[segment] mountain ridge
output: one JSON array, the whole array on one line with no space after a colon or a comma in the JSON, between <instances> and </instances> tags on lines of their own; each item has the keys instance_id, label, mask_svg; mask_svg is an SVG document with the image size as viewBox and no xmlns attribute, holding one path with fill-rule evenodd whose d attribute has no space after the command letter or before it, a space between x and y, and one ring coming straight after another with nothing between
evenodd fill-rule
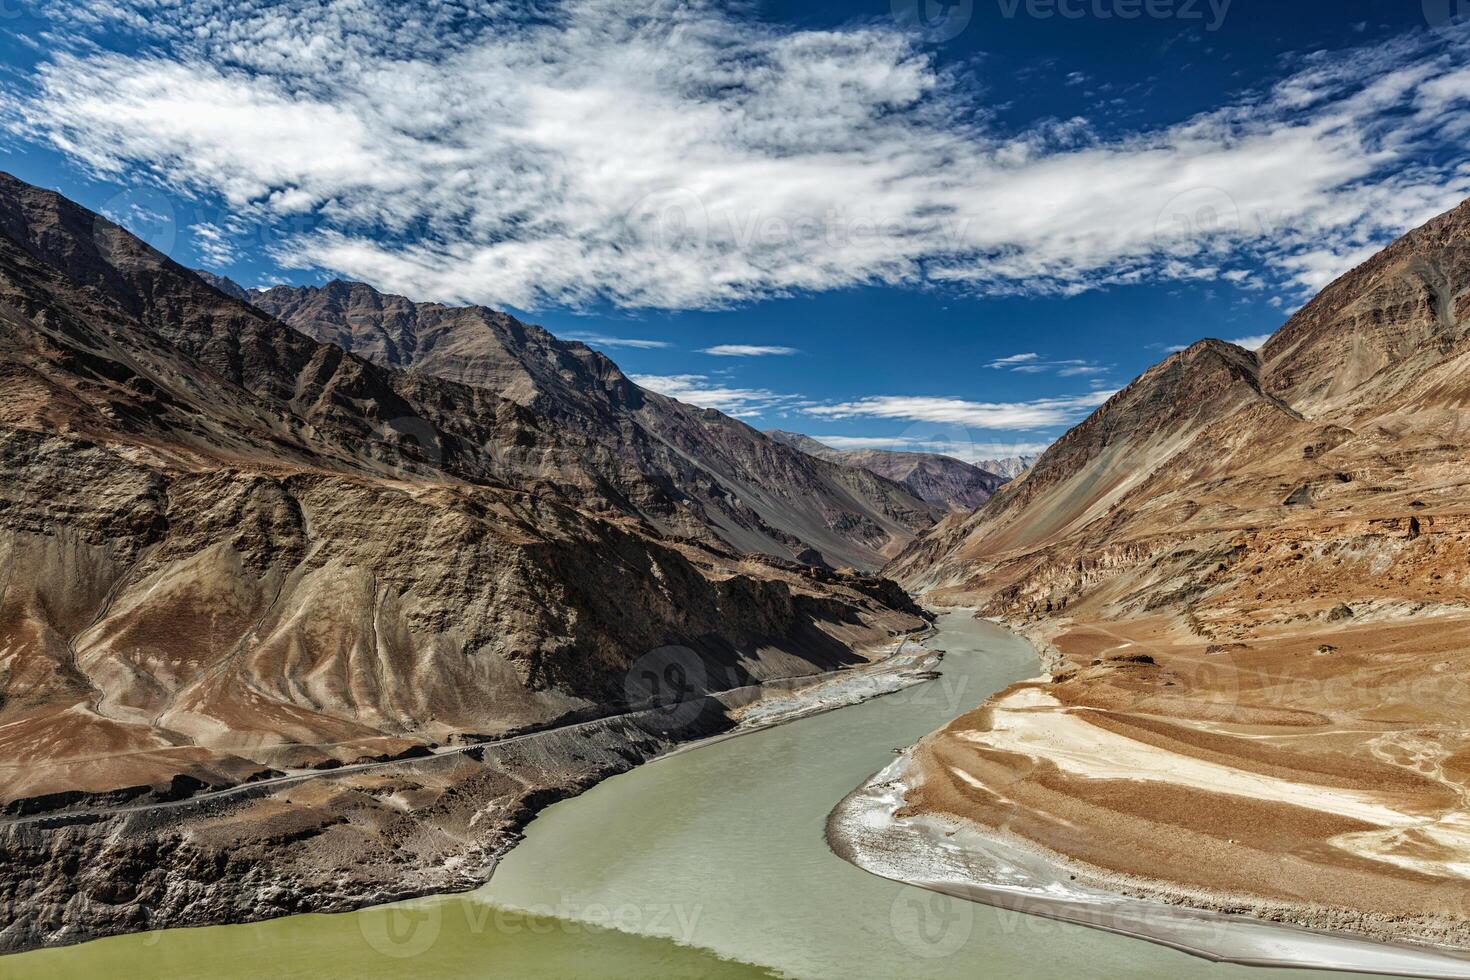
<instances>
[{"instance_id":1,"label":"mountain ridge","mask_svg":"<svg viewBox=\"0 0 1470 980\"><path fill-rule=\"evenodd\" d=\"M0 948L12 950L149 927L251 919L469 886L480 881L536 809L685 741L727 729L742 698L773 677L794 685L886 655L895 637L924 627L922 612L891 582L667 533L637 514L667 499L612 449L492 391L423 373L394 371L308 337L199 278L111 222L54 193L0 175L0 673L0 896L18 913L0 925ZM638 664L672 656L697 710L687 718L657 713L558 735L559 725L622 716L647 701ZM526 748L433 755L530 731L549 733ZM169 808L226 789L219 802ZM283 774L312 781L274 786Z\"/></svg>"},{"instance_id":2,"label":"mountain ridge","mask_svg":"<svg viewBox=\"0 0 1470 980\"><path fill-rule=\"evenodd\" d=\"M947 455L916 452L899 452L884 450L841 450L832 448L811 437L781 430L769 430L766 435L815 457L863 469L905 486L917 497L952 512L970 512L983 504L1005 480L997 474Z\"/></svg>"},{"instance_id":3,"label":"mountain ridge","mask_svg":"<svg viewBox=\"0 0 1470 980\"><path fill-rule=\"evenodd\" d=\"M931 603L973 606L1027 634L1042 653L1047 676L1014 686L917 744L899 776L906 812L966 821L1040 851L1084 882L1199 908L1226 910L1399 941L1470 947L1462 872L1470 742L1461 723L1470 695L1452 679L1470 667L1470 208L1470 201L1409 233L1324 288L1256 353L1216 340L1202 341L1152 367L1054 444L1033 467L970 517L948 517L885 569Z\"/></svg>"},{"instance_id":4,"label":"mountain ridge","mask_svg":"<svg viewBox=\"0 0 1470 980\"><path fill-rule=\"evenodd\" d=\"M718 540L741 551L760 551L787 558L873 569L937 519L937 511L896 482L863 470L794 452L742 422L713 411L686 405L633 384L609 359L581 342L561 341L548 332L491 309L416 302L359 283L335 281L320 287L281 286L248 292L253 304L311 337L358 353L375 363L471 385L497 394L571 432L609 448L620 465L592 467L596 474L624 491L628 511L680 535ZM639 499L630 487L660 487L660 499Z\"/></svg>"}]
</instances>

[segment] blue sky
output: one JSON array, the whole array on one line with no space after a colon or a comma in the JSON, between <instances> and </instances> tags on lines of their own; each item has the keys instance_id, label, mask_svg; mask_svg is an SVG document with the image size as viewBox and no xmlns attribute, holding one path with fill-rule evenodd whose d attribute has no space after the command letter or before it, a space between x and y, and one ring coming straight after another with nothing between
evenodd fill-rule
<instances>
[{"instance_id":1,"label":"blue sky","mask_svg":"<svg viewBox=\"0 0 1470 980\"><path fill-rule=\"evenodd\" d=\"M119 219L183 262L227 273L247 285L354 278L420 299L487 303L601 347L646 385L771 426L803 431L842 445L941 448L973 459L1042 447L1170 349L1205 336L1245 341L1271 333L1311 292L1397 235L1470 195L1470 47L1454 0L1345 0L1329 5L1240 0L897 0L856 3L544 3L196 0L6 0L0 10L5 168Z\"/></svg>"}]
</instances>

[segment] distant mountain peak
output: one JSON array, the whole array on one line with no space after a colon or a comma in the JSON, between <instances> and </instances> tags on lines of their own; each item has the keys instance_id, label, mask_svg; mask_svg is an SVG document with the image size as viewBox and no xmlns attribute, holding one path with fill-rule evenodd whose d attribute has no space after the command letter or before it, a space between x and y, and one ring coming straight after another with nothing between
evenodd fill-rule
<instances>
[{"instance_id":1,"label":"distant mountain peak","mask_svg":"<svg viewBox=\"0 0 1470 980\"><path fill-rule=\"evenodd\" d=\"M1071 581L1052 564L1069 559L1084 567L1101 548L1128 552L1118 569L1139 561L1148 548L1129 543L1154 536L1217 535L1273 523L1284 498L1323 506L1323 497L1340 499L1362 485L1361 473L1373 473L1378 488L1351 506L1355 519L1389 505L1407 467L1421 465L1427 481L1440 481L1443 454L1463 442L1465 389L1470 373L1470 201L1405 236L1328 285L1257 352L1220 340L1203 339L1153 365L1050 447L1024 477L1003 488L976 514L963 522L947 522L918 540L888 571L912 585L1034 599L1046 581ZM1150 587L1134 582L1131 600L1142 602ZM1011 582L998 568L1012 568L1019 579ZM1160 566L1157 583L1171 581Z\"/></svg>"},{"instance_id":2,"label":"distant mountain peak","mask_svg":"<svg viewBox=\"0 0 1470 980\"><path fill-rule=\"evenodd\" d=\"M204 269L194 269L194 273L207 283L226 295L245 302L250 302L250 291L246 289L230 278Z\"/></svg>"},{"instance_id":3,"label":"distant mountain peak","mask_svg":"<svg viewBox=\"0 0 1470 980\"><path fill-rule=\"evenodd\" d=\"M900 483L866 470L800 453L719 412L688 405L637 386L608 357L582 343L562 341L548 331L487 307L421 303L356 282L338 280L319 286L280 286L250 293L254 305L305 334L394 369L438 377L490 391L603 448L604 456L586 461L593 473L618 488L623 509L669 532L719 541L740 551L762 552L797 560L814 553L832 567L876 568L937 519L941 511Z\"/></svg>"},{"instance_id":4,"label":"distant mountain peak","mask_svg":"<svg viewBox=\"0 0 1470 980\"><path fill-rule=\"evenodd\" d=\"M953 512L969 513L985 502L1005 480L1001 476L955 458L939 454L868 449L841 450L832 448L809 436L782 430L770 430L766 435L812 456L849 466L857 467L902 484L920 499Z\"/></svg>"},{"instance_id":5,"label":"distant mountain peak","mask_svg":"<svg viewBox=\"0 0 1470 980\"><path fill-rule=\"evenodd\" d=\"M673 722L627 683L650 652L676 650L698 695L847 668L888 653L896 636L923 628L923 614L891 581L822 567L830 554L872 558L932 515L897 487L756 439L773 458L771 481L709 484L711 467L656 474L640 467L638 409L601 400L623 438L611 444L481 386L386 366L310 338L75 203L7 177L0 180L0 550L7 574L0 592L0 726L11 740L0 803L6 814L154 802L294 771L432 754L432 749L619 715L590 758L585 735L549 742L533 763L505 759L488 779L478 764L434 775L445 795L405 809L365 796L349 810L393 831L384 854L415 838L435 853L482 863L499 830L465 835L447 852L440 805L454 795L473 813L520 814L629 762L626 731L639 752L728 729L735 719L697 697L699 716ZM129 838L172 878L189 882L201 870L236 897L203 913L254 906L262 864L314 847L313 867L335 878L375 837L354 832L336 842L280 833L279 810L237 796L173 816L230 823L229 839L178 849L187 825L166 820ZM65 873L34 878L20 905L86 904L85 882ZM800 518L821 550L803 565L778 556L778 543L799 554L812 545L762 516ZM658 442L651 451L696 457L718 434L688 426L689 446ZM56 927L15 915L5 925L13 948ZM100 857L95 859L91 882L128 879L127 861ZM88 923L89 935L136 926L133 912ZM705 503L724 494L767 500L717 511ZM574 350L557 367L601 370L597 359ZM779 509L787 486L805 508ZM643 708L646 728L622 716Z\"/></svg>"}]
</instances>

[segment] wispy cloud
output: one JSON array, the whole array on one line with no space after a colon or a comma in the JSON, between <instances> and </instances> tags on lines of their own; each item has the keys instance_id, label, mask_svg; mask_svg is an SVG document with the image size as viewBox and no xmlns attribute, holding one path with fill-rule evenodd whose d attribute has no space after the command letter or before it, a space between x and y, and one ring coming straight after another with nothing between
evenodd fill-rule
<instances>
[{"instance_id":1,"label":"wispy cloud","mask_svg":"<svg viewBox=\"0 0 1470 980\"><path fill-rule=\"evenodd\" d=\"M811 415L836 419L863 417L896 419L920 422L944 423L991 430L1031 431L1075 423L1112 397L1112 391L1100 391L1086 394L1007 403L976 402L963 399L920 396L876 396L836 404L807 406L802 410Z\"/></svg>"},{"instance_id":2,"label":"wispy cloud","mask_svg":"<svg viewBox=\"0 0 1470 980\"><path fill-rule=\"evenodd\" d=\"M871 283L953 282L990 292L1075 292L1113 283L1214 278L1245 254L1304 290L1343 270L1360 253L1470 195L1470 172L1457 166L1470 119L1470 54L1451 30L1300 59L1295 75L1175 125L1100 138L1086 122L1011 132L975 101L976 88L898 28L870 21L834 31L782 27L711 0L564 0L530 7L445 1L275 4L196 0L58 0L47 5L56 25L33 77L11 82L5 110L13 133L46 142L94 170L117 178L148 174L174 189L221 196L235 211L271 223L311 217L277 249L282 264L325 269L418 297L534 308L550 303L678 308L721 306L766 296Z\"/></svg>"},{"instance_id":3,"label":"wispy cloud","mask_svg":"<svg viewBox=\"0 0 1470 980\"><path fill-rule=\"evenodd\" d=\"M723 386L700 374L680 374L676 375L632 375L631 380L640 386L698 407L715 409L737 417L754 418L784 408L790 408L801 396L785 395L759 388L738 388Z\"/></svg>"},{"instance_id":4,"label":"wispy cloud","mask_svg":"<svg viewBox=\"0 0 1470 980\"><path fill-rule=\"evenodd\" d=\"M915 439L906 437L829 435L813 435L809 436L832 448L842 450L874 449L893 451L930 453L949 456L969 462L1012 456L1036 455L1046 450L1051 443L1036 441L1007 442L971 441L961 438L939 439Z\"/></svg>"},{"instance_id":5,"label":"wispy cloud","mask_svg":"<svg viewBox=\"0 0 1470 980\"><path fill-rule=\"evenodd\" d=\"M1023 353L1000 358L989 362L987 367L998 370L1007 370L1014 373L1031 374L1054 373L1062 377L1077 377L1100 376L1105 374L1112 368L1092 361L1080 359L1044 360L1037 353Z\"/></svg>"},{"instance_id":6,"label":"wispy cloud","mask_svg":"<svg viewBox=\"0 0 1470 980\"><path fill-rule=\"evenodd\" d=\"M809 437L833 449L850 450L870 449L900 451L914 449L915 445L912 441L901 437L864 437L837 435L810 435Z\"/></svg>"},{"instance_id":7,"label":"wispy cloud","mask_svg":"<svg viewBox=\"0 0 1470 980\"><path fill-rule=\"evenodd\" d=\"M1228 342L1250 350L1258 350L1271 338L1272 334L1261 334L1235 339Z\"/></svg>"},{"instance_id":8,"label":"wispy cloud","mask_svg":"<svg viewBox=\"0 0 1470 980\"><path fill-rule=\"evenodd\" d=\"M196 248L206 263L216 268L229 267L239 256L239 250L225 230L210 222L201 222L190 226Z\"/></svg>"},{"instance_id":9,"label":"wispy cloud","mask_svg":"<svg viewBox=\"0 0 1470 980\"><path fill-rule=\"evenodd\" d=\"M1294 279L1302 286L1313 291L1320 290L1337 277L1372 257L1379 249L1379 242L1367 244L1347 244L1332 248L1308 248L1281 258L1281 265L1292 273Z\"/></svg>"},{"instance_id":10,"label":"wispy cloud","mask_svg":"<svg viewBox=\"0 0 1470 980\"><path fill-rule=\"evenodd\" d=\"M967 449L973 455L965 457L968 462L1017 456L1030 456L1043 454L1053 444L1048 442L993 442L968 444Z\"/></svg>"},{"instance_id":11,"label":"wispy cloud","mask_svg":"<svg viewBox=\"0 0 1470 980\"><path fill-rule=\"evenodd\" d=\"M1249 350L1258 350L1274 335L1269 333L1249 336L1226 341ZM1160 349L1167 354L1179 353L1189 348L1190 344L1173 344L1153 349Z\"/></svg>"},{"instance_id":12,"label":"wispy cloud","mask_svg":"<svg viewBox=\"0 0 1470 980\"><path fill-rule=\"evenodd\" d=\"M616 337L593 333L574 332L561 335L566 339L578 341L592 346L614 348L647 349L667 349L673 346L670 342L642 339Z\"/></svg>"},{"instance_id":13,"label":"wispy cloud","mask_svg":"<svg viewBox=\"0 0 1470 980\"><path fill-rule=\"evenodd\" d=\"M724 357L746 357L779 356L792 355L800 352L797 348L782 346L770 346L739 344L723 344L702 349L702 353Z\"/></svg>"}]
</instances>

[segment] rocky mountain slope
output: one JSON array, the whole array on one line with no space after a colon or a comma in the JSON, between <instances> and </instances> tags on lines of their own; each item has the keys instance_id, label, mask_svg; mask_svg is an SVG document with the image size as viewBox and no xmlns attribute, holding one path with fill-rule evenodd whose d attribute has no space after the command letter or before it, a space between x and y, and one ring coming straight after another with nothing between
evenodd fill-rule
<instances>
[{"instance_id":1,"label":"rocky mountain slope","mask_svg":"<svg viewBox=\"0 0 1470 980\"><path fill-rule=\"evenodd\" d=\"M1048 652L1052 682L1022 686L921 744L909 804L1003 829L1112 886L1318 925L1428 941L1470 942L1470 884L1461 858L1470 842L1470 739L1462 725L1470 694L1456 679L1470 672L1470 209L1468 203L1416 230L1326 288L1256 354L1218 341L1202 341L1148 371L1048 450L1025 477L1003 488L974 516L950 518L897 559L889 571L936 602L972 603L1025 629Z\"/></svg>"},{"instance_id":2,"label":"rocky mountain slope","mask_svg":"<svg viewBox=\"0 0 1470 980\"><path fill-rule=\"evenodd\" d=\"M1039 455L1017 455L995 459L978 460L974 465L978 468L997 475L1001 477L1006 481L1014 480L1025 472L1039 459Z\"/></svg>"},{"instance_id":3,"label":"rocky mountain slope","mask_svg":"<svg viewBox=\"0 0 1470 980\"><path fill-rule=\"evenodd\" d=\"M319 288L280 286L247 294L256 306L303 333L387 367L442 378L493 392L562 429L602 448L598 456L585 462L586 476L616 490L611 506L673 534L786 558L871 569L892 556L943 513L896 482L868 470L800 453L721 413L691 406L635 385L609 359L581 343L566 342L506 314L481 307L451 307L383 294L364 284L335 281ZM529 459L519 481L566 482L562 473ZM586 504L576 485L563 488L575 503ZM245 295L235 284L216 279L218 285Z\"/></svg>"},{"instance_id":4,"label":"rocky mountain slope","mask_svg":"<svg viewBox=\"0 0 1470 980\"><path fill-rule=\"evenodd\" d=\"M133 928L332 907L475 879L539 805L678 741L728 724L719 705L678 720L656 717L585 750L570 738L487 768L462 755L426 776L408 768L359 773L349 768L651 707L649 676L679 681L681 700L863 664L924 621L907 597L889 581L734 551L631 515L678 506L672 488L649 484L619 449L487 388L384 367L313 339L201 280L112 223L54 194L3 175L0 179L0 877L0 948L15 948ZM255 781L262 788L190 810L165 807ZM346 765L351 773L328 789L295 779ZM640 398L587 353L580 360L633 402ZM305 865L333 887L324 893L295 873Z\"/></svg>"},{"instance_id":5,"label":"rocky mountain slope","mask_svg":"<svg viewBox=\"0 0 1470 980\"><path fill-rule=\"evenodd\" d=\"M1006 479L994 473L951 457L929 453L876 450L836 450L809 436L778 430L766 432L771 438L811 455L847 466L856 467L903 485L916 497L952 512L969 514L983 504Z\"/></svg>"}]
</instances>

